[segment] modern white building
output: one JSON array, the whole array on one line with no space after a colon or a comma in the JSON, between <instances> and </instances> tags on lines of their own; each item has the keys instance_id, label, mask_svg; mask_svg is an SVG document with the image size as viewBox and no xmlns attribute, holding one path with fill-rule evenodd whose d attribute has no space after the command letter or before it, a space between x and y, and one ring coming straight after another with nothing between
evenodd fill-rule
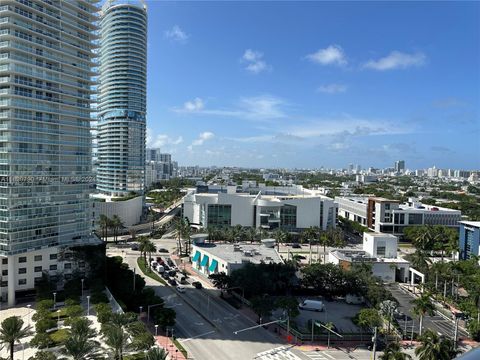
<instances>
[{"instance_id":1,"label":"modern white building","mask_svg":"<svg viewBox=\"0 0 480 360\"><path fill-rule=\"evenodd\" d=\"M216 244L205 243L201 244L193 244L191 255L192 268L198 272L206 276L211 274L223 272L229 275L234 271L244 266L249 263L257 264L264 263L283 263L283 261L275 249L276 248L263 245L253 244Z\"/></svg>"},{"instance_id":2,"label":"modern white building","mask_svg":"<svg viewBox=\"0 0 480 360\"><path fill-rule=\"evenodd\" d=\"M373 275L381 279L386 282L408 282L410 265L409 262L398 256L397 247L398 249L398 238L394 235L378 233L364 233L363 242L363 250L336 249L331 251L328 258L329 262L340 266L345 269L351 269L353 265L363 263L371 265Z\"/></svg>"},{"instance_id":3,"label":"modern white building","mask_svg":"<svg viewBox=\"0 0 480 360\"><path fill-rule=\"evenodd\" d=\"M96 1L84 0L69 1L15 0L0 0L0 125L1 129L0 144L1 173L0 178L0 252L2 270L0 292L3 298L8 297L8 305L14 305L16 297L32 289L35 281L43 271L61 267L54 255L73 245L95 243L92 233L90 194L95 183L92 171L91 112L94 59L97 13Z\"/></svg>"},{"instance_id":4,"label":"modern white building","mask_svg":"<svg viewBox=\"0 0 480 360\"><path fill-rule=\"evenodd\" d=\"M441 225L458 228L458 223L461 219L461 211L419 203L416 199L410 199L406 204L401 204L399 201L376 197L360 197L350 196L348 197L336 197L335 201L338 206L338 215L347 219L357 222L366 227L376 232L388 233L398 236L403 236L403 231L406 227L422 225Z\"/></svg>"},{"instance_id":5,"label":"modern white building","mask_svg":"<svg viewBox=\"0 0 480 360\"><path fill-rule=\"evenodd\" d=\"M336 207L334 201L326 196L306 194L302 195L263 195L262 191L254 195L235 192L236 187L227 187L227 193L196 193L192 191L183 198L183 215L193 224L197 224L204 227L217 226L232 226L239 225L247 227L263 228L269 230L280 228L292 231L317 226L324 230L330 227L335 227L336 221Z\"/></svg>"}]
</instances>

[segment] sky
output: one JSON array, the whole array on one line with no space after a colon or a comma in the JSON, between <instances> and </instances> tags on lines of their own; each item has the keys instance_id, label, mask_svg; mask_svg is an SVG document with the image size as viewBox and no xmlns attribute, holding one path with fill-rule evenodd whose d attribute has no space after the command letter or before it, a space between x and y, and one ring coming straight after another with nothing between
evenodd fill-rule
<instances>
[{"instance_id":1,"label":"sky","mask_svg":"<svg viewBox=\"0 0 480 360\"><path fill-rule=\"evenodd\" d=\"M170 153L180 165L261 167L276 168L346 168L350 163L383 168L392 166L395 160L404 159L408 169L428 168L480 169L480 7L478 2L257 2L179 2L150 0L148 4L148 60L147 145Z\"/></svg>"}]
</instances>

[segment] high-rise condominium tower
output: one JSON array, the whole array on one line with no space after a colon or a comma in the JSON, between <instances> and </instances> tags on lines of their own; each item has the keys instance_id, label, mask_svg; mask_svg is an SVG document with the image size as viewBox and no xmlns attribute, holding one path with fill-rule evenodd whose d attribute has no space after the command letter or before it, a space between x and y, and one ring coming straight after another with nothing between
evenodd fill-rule
<instances>
[{"instance_id":1,"label":"high-rise condominium tower","mask_svg":"<svg viewBox=\"0 0 480 360\"><path fill-rule=\"evenodd\" d=\"M95 0L1 0L0 5L0 228L0 241L1 275L0 294L3 298L8 292L8 302L12 305L15 301L15 293L27 292L41 276L44 271L54 273L64 270L62 264L57 263L57 252L70 245L87 243L91 238L91 215L89 195L93 182L91 170L90 99L93 71L93 45L97 9ZM65 264L66 273L71 268Z\"/></svg>"},{"instance_id":2,"label":"high-rise condominium tower","mask_svg":"<svg viewBox=\"0 0 480 360\"><path fill-rule=\"evenodd\" d=\"M103 194L114 197L126 195L133 192L142 195L144 190L145 176L146 107L146 88L147 22L146 7L139 2L108 0L102 10L100 30L101 35L100 56L100 68L98 106L98 160L97 189Z\"/></svg>"}]
</instances>

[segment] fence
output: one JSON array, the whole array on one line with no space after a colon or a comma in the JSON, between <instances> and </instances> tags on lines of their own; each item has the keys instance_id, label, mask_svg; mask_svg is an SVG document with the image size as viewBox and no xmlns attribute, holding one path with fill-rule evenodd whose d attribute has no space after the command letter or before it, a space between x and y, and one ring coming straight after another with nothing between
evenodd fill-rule
<instances>
[{"instance_id":1,"label":"fence","mask_svg":"<svg viewBox=\"0 0 480 360\"><path fill-rule=\"evenodd\" d=\"M124 312L122 308L118 303L108 288L109 287L105 287L105 291L109 300L112 310L114 313L118 313L123 314Z\"/></svg>"}]
</instances>

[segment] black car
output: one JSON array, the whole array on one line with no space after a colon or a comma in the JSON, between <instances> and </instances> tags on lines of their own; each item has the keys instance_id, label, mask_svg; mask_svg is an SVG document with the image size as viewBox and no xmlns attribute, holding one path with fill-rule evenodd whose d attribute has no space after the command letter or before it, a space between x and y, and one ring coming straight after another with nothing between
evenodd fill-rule
<instances>
[{"instance_id":1,"label":"black car","mask_svg":"<svg viewBox=\"0 0 480 360\"><path fill-rule=\"evenodd\" d=\"M301 248L301 245L298 243L294 243L293 245L292 243L292 248L296 248L297 249Z\"/></svg>"},{"instance_id":2,"label":"black car","mask_svg":"<svg viewBox=\"0 0 480 360\"><path fill-rule=\"evenodd\" d=\"M169 277L168 273L166 271L162 273L161 272L161 276L165 279L168 279Z\"/></svg>"},{"instance_id":3,"label":"black car","mask_svg":"<svg viewBox=\"0 0 480 360\"><path fill-rule=\"evenodd\" d=\"M174 277L176 276L176 271L175 270L171 270L168 272L169 276Z\"/></svg>"},{"instance_id":4,"label":"black car","mask_svg":"<svg viewBox=\"0 0 480 360\"><path fill-rule=\"evenodd\" d=\"M197 289L202 289L202 287L203 287L201 283L197 281L193 282L192 281L192 285Z\"/></svg>"},{"instance_id":5,"label":"black car","mask_svg":"<svg viewBox=\"0 0 480 360\"><path fill-rule=\"evenodd\" d=\"M164 268L165 271L169 271L170 269L170 268L167 264L163 264Z\"/></svg>"},{"instance_id":6,"label":"black car","mask_svg":"<svg viewBox=\"0 0 480 360\"><path fill-rule=\"evenodd\" d=\"M171 277L168 281L168 283L172 286L176 286L177 284L176 280L172 278Z\"/></svg>"},{"instance_id":7,"label":"black car","mask_svg":"<svg viewBox=\"0 0 480 360\"><path fill-rule=\"evenodd\" d=\"M175 265L173 261L171 259L167 259L167 262L169 266L173 267Z\"/></svg>"},{"instance_id":8,"label":"black car","mask_svg":"<svg viewBox=\"0 0 480 360\"><path fill-rule=\"evenodd\" d=\"M158 252L161 253L168 253L169 251L168 250L164 248L162 248L158 249Z\"/></svg>"},{"instance_id":9,"label":"black car","mask_svg":"<svg viewBox=\"0 0 480 360\"><path fill-rule=\"evenodd\" d=\"M139 244L135 243L131 245L131 250L138 250L139 248Z\"/></svg>"}]
</instances>

